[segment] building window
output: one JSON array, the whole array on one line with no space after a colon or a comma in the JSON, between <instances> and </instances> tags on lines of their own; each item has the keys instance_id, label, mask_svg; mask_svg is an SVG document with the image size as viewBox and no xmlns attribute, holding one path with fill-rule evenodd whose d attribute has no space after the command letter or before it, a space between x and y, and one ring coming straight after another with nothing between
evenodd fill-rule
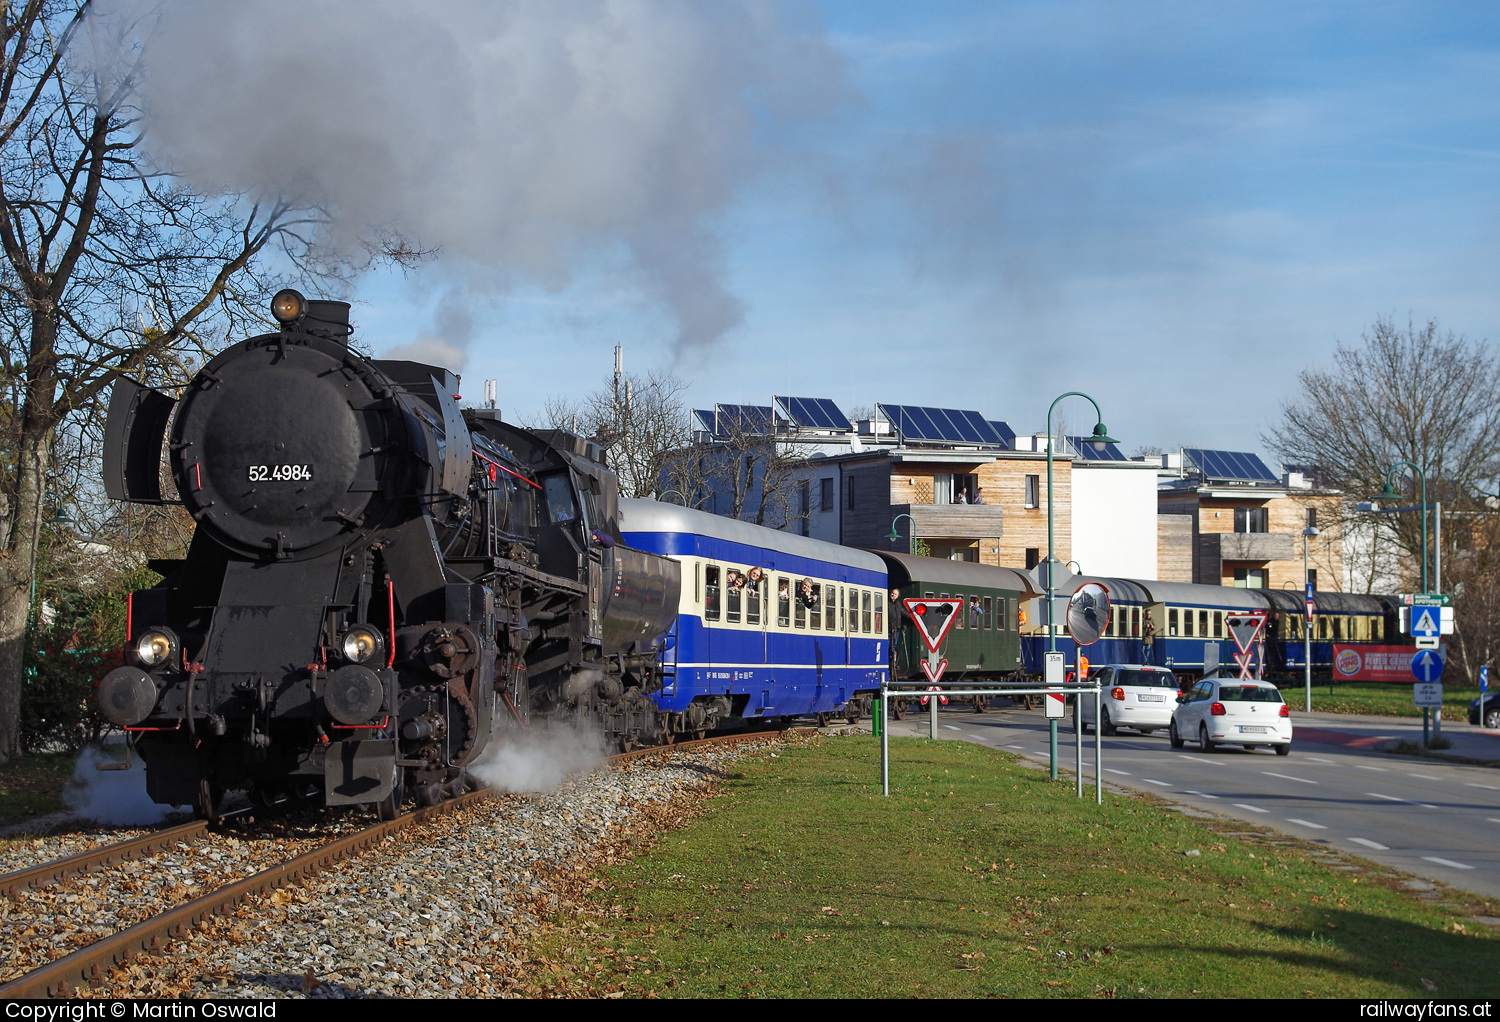
<instances>
[{"instance_id":1,"label":"building window","mask_svg":"<svg viewBox=\"0 0 1500 1022\"><path fill-rule=\"evenodd\" d=\"M1264 508L1234 508L1234 532L1239 533L1266 533L1268 529L1268 511Z\"/></svg>"},{"instance_id":2,"label":"building window","mask_svg":"<svg viewBox=\"0 0 1500 1022\"><path fill-rule=\"evenodd\" d=\"M856 480L848 477L845 481L847 508L851 510L855 509L855 486Z\"/></svg>"},{"instance_id":3,"label":"building window","mask_svg":"<svg viewBox=\"0 0 1500 1022\"><path fill-rule=\"evenodd\" d=\"M820 511L825 513L834 511L834 480L830 478L820 479Z\"/></svg>"},{"instance_id":4,"label":"building window","mask_svg":"<svg viewBox=\"0 0 1500 1022\"><path fill-rule=\"evenodd\" d=\"M1257 588L1262 589L1267 587L1267 569L1244 569L1235 570L1235 586L1242 588Z\"/></svg>"},{"instance_id":5,"label":"building window","mask_svg":"<svg viewBox=\"0 0 1500 1022\"><path fill-rule=\"evenodd\" d=\"M1040 498L1040 475L1026 475L1025 480L1025 508L1039 508Z\"/></svg>"},{"instance_id":6,"label":"building window","mask_svg":"<svg viewBox=\"0 0 1500 1022\"><path fill-rule=\"evenodd\" d=\"M1035 568L1040 561L1039 548L1026 548L1025 554L1026 568L1028 570Z\"/></svg>"},{"instance_id":7,"label":"building window","mask_svg":"<svg viewBox=\"0 0 1500 1022\"><path fill-rule=\"evenodd\" d=\"M1317 569L1308 569L1306 582L1315 590L1317 589Z\"/></svg>"},{"instance_id":8,"label":"building window","mask_svg":"<svg viewBox=\"0 0 1500 1022\"><path fill-rule=\"evenodd\" d=\"M1317 527L1317 511L1313 508L1309 508L1306 513L1307 519L1307 527Z\"/></svg>"}]
</instances>

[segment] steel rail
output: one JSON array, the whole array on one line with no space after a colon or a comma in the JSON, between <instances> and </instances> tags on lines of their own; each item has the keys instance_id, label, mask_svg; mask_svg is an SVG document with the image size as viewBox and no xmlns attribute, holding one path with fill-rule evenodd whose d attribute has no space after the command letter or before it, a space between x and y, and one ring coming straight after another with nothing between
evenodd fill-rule
<instances>
[{"instance_id":1,"label":"steel rail","mask_svg":"<svg viewBox=\"0 0 1500 1022\"><path fill-rule=\"evenodd\" d=\"M23 891L52 882L87 873L115 862L140 858L162 850L173 844L199 837L209 828L206 821L199 820L175 826L136 838L50 861L0 876L0 895L14 899Z\"/></svg>"},{"instance_id":2,"label":"steel rail","mask_svg":"<svg viewBox=\"0 0 1500 1022\"><path fill-rule=\"evenodd\" d=\"M485 788L423 808L352 834L171 909L67 955L0 986L0 999L33 999L64 996L73 988L88 984L136 954L155 950L211 916L228 914L245 901L310 876L372 848L394 834L496 796L494 789ZM617 767L631 760L677 752L706 745L729 744L782 737L787 731L740 733L636 750L609 757L609 765ZM166 830L154 836L160 839L171 832Z\"/></svg>"}]
</instances>

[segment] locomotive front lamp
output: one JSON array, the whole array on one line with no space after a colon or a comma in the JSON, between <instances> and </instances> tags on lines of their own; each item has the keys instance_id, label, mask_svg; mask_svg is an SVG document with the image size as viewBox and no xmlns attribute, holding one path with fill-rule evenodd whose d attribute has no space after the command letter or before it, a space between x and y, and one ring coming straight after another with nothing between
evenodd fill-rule
<instances>
[{"instance_id":1,"label":"locomotive front lamp","mask_svg":"<svg viewBox=\"0 0 1500 1022\"><path fill-rule=\"evenodd\" d=\"M350 662L363 663L380 651L381 643L379 636L370 628L358 626L347 631L341 644L344 655Z\"/></svg>"},{"instance_id":2,"label":"locomotive front lamp","mask_svg":"<svg viewBox=\"0 0 1500 1022\"><path fill-rule=\"evenodd\" d=\"M173 636L162 630L153 630L145 633L137 640L134 651L139 662L148 667L153 667L168 661L174 653L177 644Z\"/></svg>"},{"instance_id":3,"label":"locomotive front lamp","mask_svg":"<svg viewBox=\"0 0 1500 1022\"><path fill-rule=\"evenodd\" d=\"M302 317L307 309L307 301L301 293L293 289L285 289L278 292L273 298L271 304L271 311L274 318L283 325L291 324Z\"/></svg>"}]
</instances>

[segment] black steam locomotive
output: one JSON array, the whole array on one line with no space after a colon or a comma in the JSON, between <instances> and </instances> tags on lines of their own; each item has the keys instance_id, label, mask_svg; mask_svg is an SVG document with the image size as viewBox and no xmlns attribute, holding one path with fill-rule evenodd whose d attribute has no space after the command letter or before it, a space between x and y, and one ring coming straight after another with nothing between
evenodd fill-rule
<instances>
[{"instance_id":1,"label":"black steam locomotive","mask_svg":"<svg viewBox=\"0 0 1500 1022\"><path fill-rule=\"evenodd\" d=\"M110 497L145 503L182 503L198 524L185 560L151 562L164 581L131 597L126 662L100 681L99 700L104 717L128 731L146 764L150 797L213 817L226 790L248 790L258 800L317 797L331 804L373 803L392 816L409 793L426 802L455 789L499 726L525 727L533 714L577 713L595 717L620 742L647 736L656 728L659 644L676 615L681 570L674 561L625 546L617 519L617 484L596 445L563 431L530 432L505 424L494 410L458 408L458 381L448 370L412 362L368 359L351 350L347 303L311 300L289 289L272 300L279 331L241 341L208 362L177 399L127 379L115 385L106 428L105 485ZM162 447L170 426L166 454L176 495L161 486Z\"/></svg>"}]
</instances>

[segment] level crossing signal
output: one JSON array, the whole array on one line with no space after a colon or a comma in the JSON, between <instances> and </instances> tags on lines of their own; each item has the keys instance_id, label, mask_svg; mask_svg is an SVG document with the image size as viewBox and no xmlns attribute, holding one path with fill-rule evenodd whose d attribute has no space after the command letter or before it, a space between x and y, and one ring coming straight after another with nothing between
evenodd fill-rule
<instances>
[{"instance_id":1,"label":"level crossing signal","mask_svg":"<svg viewBox=\"0 0 1500 1022\"><path fill-rule=\"evenodd\" d=\"M901 602L914 623L929 651L936 652L955 622L962 603L960 598L926 598L908 597Z\"/></svg>"}]
</instances>

